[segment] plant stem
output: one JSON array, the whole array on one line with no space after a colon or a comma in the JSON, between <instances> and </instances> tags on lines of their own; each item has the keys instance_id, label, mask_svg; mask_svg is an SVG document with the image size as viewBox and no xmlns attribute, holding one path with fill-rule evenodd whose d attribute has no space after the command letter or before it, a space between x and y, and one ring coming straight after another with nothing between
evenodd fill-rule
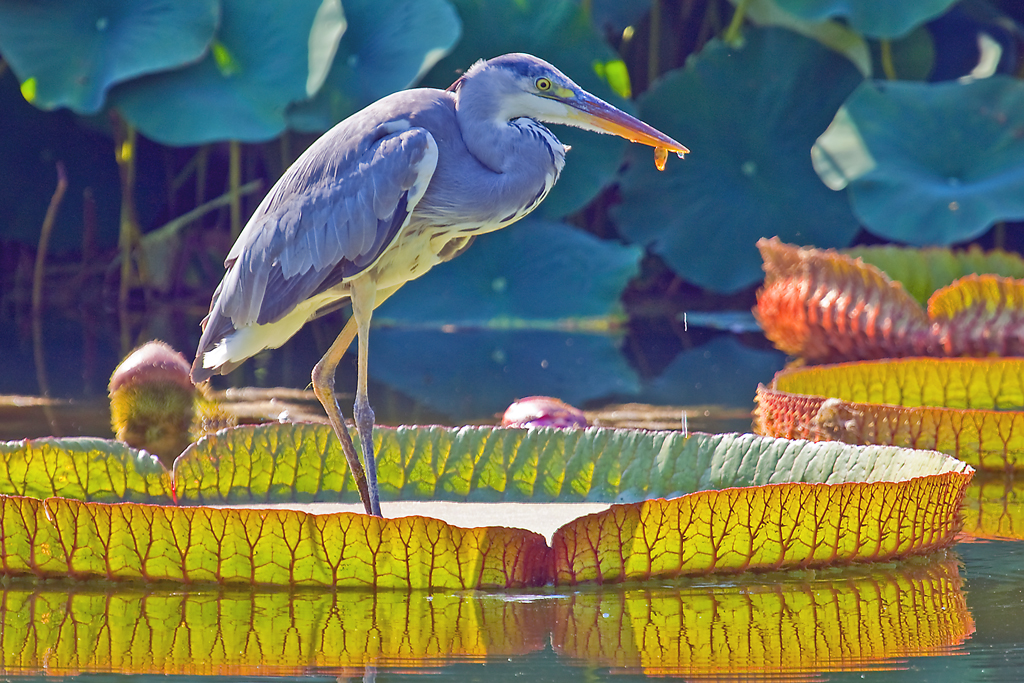
<instances>
[{"instance_id":1,"label":"plant stem","mask_svg":"<svg viewBox=\"0 0 1024 683\"><path fill-rule=\"evenodd\" d=\"M196 156L195 183L196 181L195 194L195 205L198 206L204 202L205 198L206 181L208 165L210 146L206 144L201 146L197 152Z\"/></svg>"},{"instance_id":2,"label":"plant stem","mask_svg":"<svg viewBox=\"0 0 1024 683\"><path fill-rule=\"evenodd\" d=\"M66 173L63 163L59 160L56 165L57 173L57 186L52 196L43 221L34 267L32 294L32 323L34 355L37 379L41 396L47 397L50 395L45 364L42 323L42 293L48 247L58 210L68 185ZM48 414L51 424L51 428L55 429L53 417Z\"/></svg>"},{"instance_id":3,"label":"plant stem","mask_svg":"<svg viewBox=\"0 0 1024 683\"><path fill-rule=\"evenodd\" d=\"M723 36L723 41L728 44L733 45L737 44L741 37L741 33L742 25L750 0L739 0L736 6L732 19Z\"/></svg>"},{"instance_id":4,"label":"plant stem","mask_svg":"<svg viewBox=\"0 0 1024 683\"><path fill-rule=\"evenodd\" d=\"M203 204L169 221L162 226L147 233L147 237L162 233L174 233L179 231L190 223L196 220L205 214L215 209L231 203L239 196L247 195L259 190L262 185L262 179L257 179L237 189L237 196L230 191Z\"/></svg>"},{"instance_id":5,"label":"plant stem","mask_svg":"<svg viewBox=\"0 0 1024 683\"><path fill-rule=\"evenodd\" d=\"M652 0L650 15L650 23L648 43L647 88L649 89L660 73L659 67L660 61L661 5L660 0Z\"/></svg>"},{"instance_id":6,"label":"plant stem","mask_svg":"<svg viewBox=\"0 0 1024 683\"><path fill-rule=\"evenodd\" d=\"M241 149L239 141L233 139L229 144L229 193L231 197L230 205L231 227L232 241L236 240L242 231L241 211L241 195L240 191L241 181Z\"/></svg>"},{"instance_id":7,"label":"plant stem","mask_svg":"<svg viewBox=\"0 0 1024 683\"><path fill-rule=\"evenodd\" d=\"M140 233L134 203L134 194L137 148L137 133L135 127L125 121L114 111L111 115L114 130L115 156L119 169L121 181L121 204L119 238L119 247L121 259L118 311L121 330L121 340L122 354L126 356L132 346L132 342L127 313L129 293L131 288L133 255L137 256L137 272L139 281L144 287L148 281L148 270L144 261L144 256L135 248L139 245Z\"/></svg>"},{"instance_id":8,"label":"plant stem","mask_svg":"<svg viewBox=\"0 0 1024 683\"><path fill-rule=\"evenodd\" d=\"M883 72L888 80L896 80L897 76L893 60L891 42L887 39L880 39L880 55Z\"/></svg>"}]
</instances>

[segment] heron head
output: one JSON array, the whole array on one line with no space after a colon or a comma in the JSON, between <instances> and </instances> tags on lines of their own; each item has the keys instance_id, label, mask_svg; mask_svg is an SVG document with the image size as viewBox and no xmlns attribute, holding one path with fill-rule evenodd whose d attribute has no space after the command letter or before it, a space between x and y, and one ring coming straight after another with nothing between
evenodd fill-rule
<instances>
[{"instance_id":1,"label":"heron head","mask_svg":"<svg viewBox=\"0 0 1024 683\"><path fill-rule=\"evenodd\" d=\"M449 89L458 93L466 83L472 82L485 92L495 109L496 118L506 121L522 117L528 117L542 122L569 125L597 132L617 135L633 141L674 152L681 155L689 152L684 146L666 135L584 90L554 66L535 56L519 53L512 53L477 63Z\"/></svg>"}]
</instances>

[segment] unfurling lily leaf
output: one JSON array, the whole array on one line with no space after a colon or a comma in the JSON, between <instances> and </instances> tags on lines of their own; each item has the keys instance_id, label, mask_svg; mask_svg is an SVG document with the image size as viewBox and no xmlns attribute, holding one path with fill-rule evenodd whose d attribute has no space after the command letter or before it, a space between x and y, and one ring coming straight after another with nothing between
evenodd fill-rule
<instances>
[{"instance_id":1,"label":"unfurling lily leaf","mask_svg":"<svg viewBox=\"0 0 1024 683\"><path fill-rule=\"evenodd\" d=\"M796 247L783 243L776 238L761 239L756 243L764 260L765 284L758 292L754 313L769 339L781 350L812 362L827 362L831 360L889 357L925 352L928 329L927 315L898 282L894 282L876 268L859 263L835 251Z\"/></svg>"},{"instance_id":2,"label":"unfurling lily leaf","mask_svg":"<svg viewBox=\"0 0 1024 683\"><path fill-rule=\"evenodd\" d=\"M83 502L59 495L110 500L119 489L138 500L140 487L109 482L133 479L132 463L153 467L146 458L115 457L115 467L106 467L99 441L82 466L49 452L42 458L34 441L6 444L4 463L21 482L29 460L41 459L50 472L30 489L37 497L0 495L0 570L3 574L135 581L370 588L482 588L606 582L718 572L828 565L917 555L951 544L957 529L959 503L974 470L962 463L935 452L788 441L743 434L717 435L598 429L430 428L377 429L376 439L383 497L492 501L632 501L574 521L555 532L551 547L532 531L499 527L462 529L428 517L377 518L351 513L315 514L316 510L187 507ZM225 430L199 441L177 460L168 486L178 502L218 503L337 500L350 490L339 448L329 426L278 424ZM117 477L93 476L94 471L116 471Z\"/></svg>"},{"instance_id":3,"label":"unfurling lily leaf","mask_svg":"<svg viewBox=\"0 0 1024 683\"><path fill-rule=\"evenodd\" d=\"M1024 358L947 359L914 358L791 369L777 374L770 387L758 387L755 428L758 433L779 437L835 440L857 444L884 444L937 450L957 457L980 469L997 470L1024 469Z\"/></svg>"},{"instance_id":4,"label":"unfurling lily leaf","mask_svg":"<svg viewBox=\"0 0 1024 683\"><path fill-rule=\"evenodd\" d=\"M1024 281L989 274L965 276L930 296L927 314L905 288L874 266L836 251L794 247L774 239L758 241L767 273L754 312L767 337L782 350L812 363L908 356L975 356L1024 354ZM1008 270L1013 270L1013 262L1001 263ZM970 255L961 261L970 263Z\"/></svg>"},{"instance_id":5,"label":"unfurling lily leaf","mask_svg":"<svg viewBox=\"0 0 1024 683\"><path fill-rule=\"evenodd\" d=\"M553 649L556 655L594 666L672 676L721 676L729 673L798 675L810 671L896 668L908 656L942 655L957 647L974 631L955 557L940 555L890 566L854 567L809 576L752 576L744 583L662 586L611 592L586 591L521 600L468 591L415 594L395 590L372 593L211 591L58 590L20 586L0 589L0 666L6 675L70 675L85 671L188 676L306 676L312 670L361 676L367 666L426 670L459 661L527 655Z\"/></svg>"},{"instance_id":6,"label":"unfurling lily leaf","mask_svg":"<svg viewBox=\"0 0 1024 683\"><path fill-rule=\"evenodd\" d=\"M898 281L920 304L925 305L936 290L948 286L961 277L973 274L990 274L1020 279L1024 277L1024 259L1018 254L997 249L986 252L977 245L971 245L967 250L955 250L937 247L923 248L913 248L889 245L855 247L842 250L841 253L876 267L893 280Z\"/></svg>"}]
</instances>

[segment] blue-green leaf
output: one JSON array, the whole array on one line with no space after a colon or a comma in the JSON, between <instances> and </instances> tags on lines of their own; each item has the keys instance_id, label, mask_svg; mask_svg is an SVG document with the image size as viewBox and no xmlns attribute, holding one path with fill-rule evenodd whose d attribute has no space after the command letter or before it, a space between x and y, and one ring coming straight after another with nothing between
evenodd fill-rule
<instances>
[{"instance_id":1,"label":"blue-green leaf","mask_svg":"<svg viewBox=\"0 0 1024 683\"><path fill-rule=\"evenodd\" d=\"M344 4L348 27L341 41L324 85L312 99L294 104L288 110L289 126L300 131L317 132L326 130L353 113L382 97L415 84L436 62L449 52L461 35L461 21L448 0L347 0Z\"/></svg>"},{"instance_id":2,"label":"blue-green leaf","mask_svg":"<svg viewBox=\"0 0 1024 683\"><path fill-rule=\"evenodd\" d=\"M967 83L864 82L853 94L815 146L815 163L821 177L834 188L848 187L855 214L873 234L914 244L947 244L970 240L985 232L995 221L1024 219L1024 83L1011 77L996 76Z\"/></svg>"},{"instance_id":3,"label":"blue-green leaf","mask_svg":"<svg viewBox=\"0 0 1024 683\"><path fill-rule=\"evenodd\" d=\"M310 37L322 0L295 0L285 3L272 0L223 0L223 18L217 37L219 49L197 64L172 71L143 77L120 85L111 91L111 101L144 135L161 143L172 145L192 145L221 140L264 141L279 134L285 129L285 110L290 103L305 99L310 63ZM338 32L327 31L327 35L337 36Z\"/></svg>"},{"instance_id":4,"label":"blue-green leaf","mask_svg":"<svg viewBox=\"0 0 1024 683\"><path fill-rule=\"evenodd\" d=\"M628 281L638 273L641 250L603 240L566 224L528 218L505 229L479 237L466 253L448 263L442 264L398 292L375 312L374 321L440 327L447 324L465 327L561 327L586 326L588 319L621 316L620 297Z\"/></svg>"},{"instance_id":5,"label":"blue-green leaf","mask_svg":"<svg viewBox=\"0 0 1024 683\"><path fill-rule=\"evenodd\" d=\"M825 130L843 101L862 79L857 69L845 57L787 29L747 29L744 47L735 48L713 40L683 67L658 80L640 102L642 119L688 146L692 152L683 162L669 163L666 172L656 171L650 148L632 146L627 156L629 165L621 180L622 203L612 210L623 235L635 242L648 245L684 278L706 288L729 293L751 285L762 279L761 259L754 245L759 237L778 235L784 240L821 246L845 246L859 228L845 197L829 191L818 179L811 164L810 149L816 138Z\"/></svg>"},{"instance_id":6,"label":"blue-green leaf","mask_svg":"<svg viewBox=\"0 0 1024 683\"><path fill-rule=\"evenodd\" d=\"M107 92L114 84L146 74L166 70L199 60L208 49L220 18L220 3L216 0L97 0L69 3L62 0L34 0L30 2L0 2L0 52L23 84L22 93L35 105L44 109L67 107L86 115L102 109Z\"/></svg>"},{"instance_id":7,"label":"blue-green leaf","mask_svg":"<svg viewBox=\"0 0 1024 683\"><path fill-rule=\"evenodd\" d=\"M958 0L775 0L782 8L805 19L812 20L822 20L836 17L845 19L856 31L873 38L897 38L906 35L916 27L942 14Z\"/></svg>"}]
</instances>

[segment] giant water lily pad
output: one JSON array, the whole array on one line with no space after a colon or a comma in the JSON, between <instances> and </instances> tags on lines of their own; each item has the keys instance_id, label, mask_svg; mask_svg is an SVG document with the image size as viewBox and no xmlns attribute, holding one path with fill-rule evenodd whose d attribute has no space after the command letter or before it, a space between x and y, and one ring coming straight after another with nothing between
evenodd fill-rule
<instances>
[{"instance_id":1,"label":"giant water lily pad","mask_svg":"<svg viewBox=\"0 0 1024 683\"><path fill-rule=\"evenodd\" d=\"M199 60L207 51L220 19L220 2L216 0L106 0L68 5L60 0L41 0L22 2L8 0L0 3L0 51L22 83L22 91L28 100L42 109L66 107L83 114L96 113L102 108L108 89L116 84L142 75L174 68Z\"/></svg>"},{"instance_id":2,"label":"giant water lily pad","mask_svg":"<svg viewBox=\"0 0 1024 683\"><path fill-rule=\"evenodd\" d=\"M311 55L331 61L345 21L337 0L300 0L284 3L267 0L222 0L223 15L213 48L200 63L180 69L135 79L111 90L111 101L138 130L151 139L170 145L192 145L222 140L263 141L280 134L285 128L285 112L290 103L306 99L310 72L325 73L321 65L311 64ZM311 38L325 43L311 46Z\"/></svg>"},{"instance_id":3,"label":"giant water lily pad","mask_svg":"<svg viewBox=\"0 0 1024 683\"><path fill-rule=\"evenodd\" d=\"M620 58L595 30L588 12L574 0L497 0L489 3L476 0L452 0L464 25L462 38L449 55L438 63L424 79L424 85L446 88L476 61L511 52L527 52L549 61L585 89L621 108L628 108L621 85L616 91L597 72L626 74L625 66ZM559 139L573 148L567 156L566 166L556 186L537 210L542 216L559 218L581 209L612 181L621 161L622 151L627 143L620 138L559 126L553 128Z\"/></svg>"},{"instance_id":4,"label":"giant water lily pad","mask_svg":"<svg viewBox=\"0 0 1024 683\"><path fill-rule=\"evenodd\" d=\"M1007 356L1024 354L1024 281L989 274L965 276L930 294L927 313L905 288L874 266L836 251L784 245L776 239L758 241L765 263L765 285L758 293L754 312L767 337L782 350L813 363L904 356ZM953 270L988 263L969 256L934 259L937 279ZM1013 271L1014 262L994 255L993 265ZM921 278L926 271L923 267L916 275Z\"/></svg>"},{"instance_id":5,"label":"giant water lily pad","mask_svg":"<svg viewBox=\"0 0 1024 683\"><path fill-rule=\"evenodd\" d=\"M461 36L461 21L448 0L391 0L384 2L369 0L345 0L344 11L348 26L342 38L326 81L312 99L294 104L288 110L288 126L301 131L322 132L360 109L385 96L413 85L440 59L448 53Z\"/></svg>"},{"instance_id":6,"label":"giant water lily pad","mask_svg":"<svg viewBox=\"0 0 1024 683\"><path fill-rule=\"evenodd\" d=\"M761 235L799 236L802 241L828 246L844 246L859 228L846 199L824 188L811 166L809 151L816 138L826 129L839 106L862 79L858 71L847 59L812 40L782 29L749 29L741 49L713 40L683 68L671 72L655 83L640 101L642 119L685 143L694 153L660 174L651 162L649 150L629 149L629 166L621 181L622 203L611 211L623 234L633 242L648 245L684 278L705 288L727 292L747 287L760 279L759 261L754 244Z\"/></svg>"},{"instance_id":7,"label":"giant water lily pad","mask_svg":"<svg viewBox=\"0 0 1024 683\"><path fill-rule=\"evenodd\" d=\"M955 556L941 555L889 566L853 567L805 576L751 575L744 581L640 587L616 591L577 591L520 599L474 591L411 593L403 591L351 592L188 590L89 589L13 586L0 589L0 664L6 675L71 675L82 671L157 675L259 677L307 676L310 670L361 673L369 667L426 673L453 662L552 654L572 662L624 672L642 670L651 675L687 677L751 674L800 676L812 671L903 668L907 657L945 654L961 645L975 630ZM688 637L679 638L682 623Z\"/></svg>"},{"instance_id":8,"label":"giant water lily pad","mask_svg":"<svg viewBox=\"0 0 1024 683\"><path fill-rule=\"evenodd\" d=\"M915 244L947 244L974 239L999 220L1024 220L1024 82L1004 75L974 81L930 83L867 81L852 94L815 146L815 166L824 181L836 190L848 186L851 203L858 217L871 232L885 238Z\"/></svg>"},{"instance_id":9,"label":"giant water lily pad","mask_svg":"<svg viewBox=\"0 0 1024 683\"><path fill-rule=\"evenodd\" d=\"M805 19L812 20L821 20L834 17L844 19L857 31L874 38L897 38L905 35L918 26L944 13L957 0L916 0L912 2L892 2L888 0L776 0L781 7Z\"/></svg>"},{"instance_id":10,"label":"giant water lily pad","mask_svg":"<svg viewBox=\"0 0 1024 683\"><path fill-rule=\"evenodd\" d=\"M770 386L758 386L755 428L758 433L780 437L838 441L860 444L888 444L914 448L934 449L957 457L981 469L1006 471L1024 469L1024 360L1017 358L941 359L934 358L911 358L787 369L777 374Z\"/></svg>"},{"instance_id":11,"label":"giant water lily pad","mask_svg":"<svg viewBox=\"0 0 1024 683\"><path fill-rule=\"evenodd\" d=\"M49 497L0 494L0 523L3 529L0 573L16 576L94 578L128 581L375 588L482 588L608 582L761 569L820 566L922 554L951 544L957 529L959 504L974 470L937 452L787 441L740 434L718 435L602 430L462 428L379 429L375 434L384 499L403 492L433 500L628 501L555 530L551 545L530 530L493 527L462 529L428 517L377 518L353 513L316 514L314 510L94 503L62 496L109 499L118 485L136 499L151 489L148 479L136 476L92 476L93 471L124 473L143 458L116 456L112 470L100 441L95 453L62 452L60 440L9 442L0 449L0 485L10 492L51 490ZM200 440L179 457L155 498L183 503L229 503L337 499L350 489L340 448L327 425L273 425L228 429Z\"/></svg>"}]
</instances>

